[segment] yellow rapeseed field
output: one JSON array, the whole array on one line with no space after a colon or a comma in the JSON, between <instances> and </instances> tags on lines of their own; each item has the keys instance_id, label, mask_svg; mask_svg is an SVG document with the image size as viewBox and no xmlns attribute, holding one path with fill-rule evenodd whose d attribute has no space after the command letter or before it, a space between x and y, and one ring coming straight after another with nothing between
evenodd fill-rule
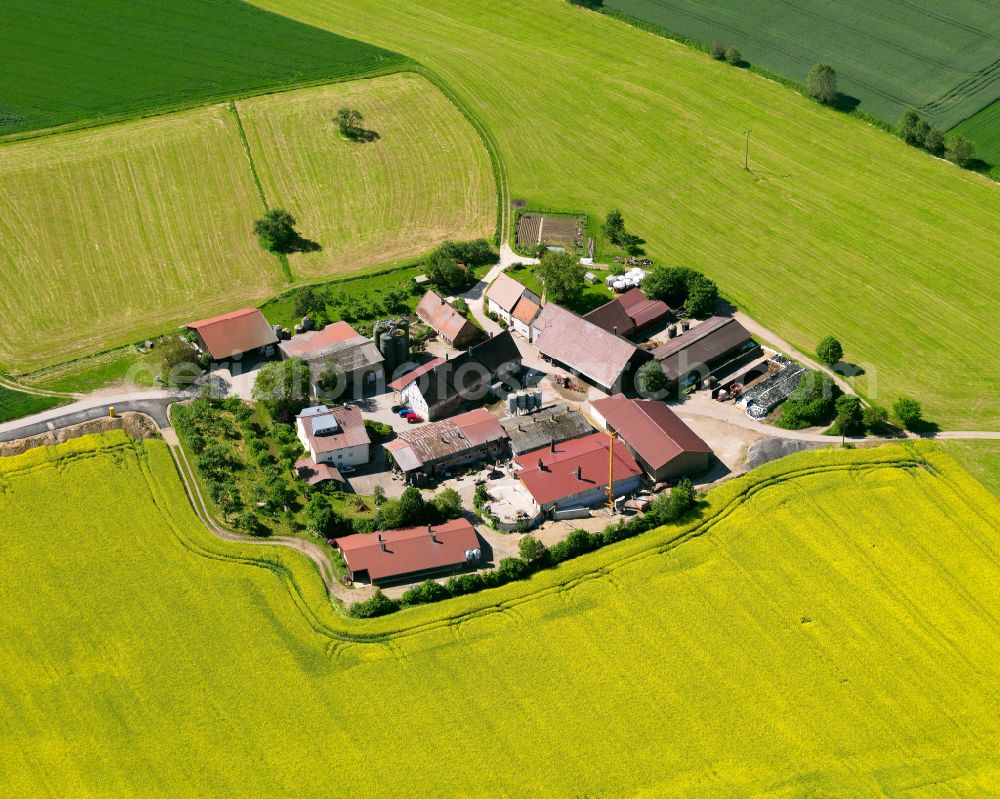
<instances>
[{"instance_id":1,"label":"yellow rapeseed field","mask_svg":"<svg viewBox=\"0 0 1000 799\"><path fill-rule=\"evenodd\" d=\"M347 618L324 599L321 582L305 560L276 548L216 541L194 520L164 443L133 444L118 432L0 461L0 607L0 794L12 796L684 796L853 796L962 797L988 795L1000 781L1000 722L995 711L1000 684L1000 602L996 593L1000 505L950 460L928 444L806 453L778 462L714 490L697 520L616 544L519 584L366 622Z\"/></svg>"}]
</instances>

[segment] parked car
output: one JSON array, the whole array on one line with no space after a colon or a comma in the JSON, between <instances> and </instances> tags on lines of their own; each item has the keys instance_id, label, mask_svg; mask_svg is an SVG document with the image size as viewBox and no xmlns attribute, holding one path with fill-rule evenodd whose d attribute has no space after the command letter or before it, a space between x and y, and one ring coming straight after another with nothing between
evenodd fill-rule
<instances>
[{"instance_id":1,"label":"parked car","mask_svg":"<svg viewBox=\"0 0 1000 799\"><path fill-rule=\"evenodd\" d=\"M398 413L402 410L408 409L407 408L406 404L394 404L391 408L391 413Z\"/></svg>"},{"instance_id":2,"label":"parked car","mask_svg":"<svg viewBox=\"0 0 1000 799\"><path fill-rule=\"evenodd\" d=\"M339 472L343 475L354 473L356 470L355 466L347 465L337 467Z\"/></svg>"},{"instance_id":3,"label":"parked car","mask_svg":"<svg viewBox=\"0 0 1000 799\"><path fill-rule=\"evenodd\" d=\"M404 408L398 411L399 417L404 418L408 416L409 414L413 413L409 408Z\"/></svg>"},{"instance_id":4,"label":"parked car","mask_svg":"<svg viewBox=\"0 0 1000 799\"><path fill-rule=\"evenodd\" d=\"M423 422L423 418L416 414L412 414L406 417L409 424L419 423Z\"/></svg>"}]
</instances>

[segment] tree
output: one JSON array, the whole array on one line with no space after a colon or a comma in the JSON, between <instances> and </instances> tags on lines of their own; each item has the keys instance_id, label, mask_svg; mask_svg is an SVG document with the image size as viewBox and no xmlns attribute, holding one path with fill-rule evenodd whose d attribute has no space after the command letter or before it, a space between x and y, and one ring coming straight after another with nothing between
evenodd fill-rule
<instances>
[{"instance_id":1,"label":"tree","mask_svg":"<svg viewBox=\"0 0 1000 799\"><path fill-rule=\"evenodd\" d=\"M636 374L636 387L642 396L656 399L661 398L668 385L668 379L657 361L651 360L641 365Z\"/></svg>"},{"instance_id":2,"label":"tree","mask_svg":"<svg viewBox=\"0 0 1000 799\"><path fill-rule=\"evenodd\" d=\"M906 143L913 145L918 145L917 132L918 125L921 120L918 114L914 109L911 108L906 110L900 118L899 127L900 134Z\"/></svg>"},{"instance_id":3,"label":"tree","mask_svg":"<svg viewBox=\"0 0 1000 799\"><path fill-rule=\"evenodd\" d=\"M974 158L974 145L962 135L957 135L952 138L947 147L947 157L956 164L961 167L966 168L971 164Z\"/></svg>"},{"instance_id":4,"label":"tree","mask_svg":"<svg viewBox=\"0 0 1000 799\"><path fill-rule=\"evenodd\" d=\"M364 119L363 115L359 110L349 107L341 107L337 112L334 118L339 128L341 135L350 138L357 138L361 129L361 124Z\"/></svg>"},{"instance_id":5,"label":"tree","mask_svg":"<svg viewBox=\"0 0 1000 799\"><path fill-rule=\"evenodd\" d=\"M835 401L836 418L835 422L836 430L843 435L850 435L861 430L863 426L863 413L860 399L852 395L843 395Z\"/></svg>"},{"instance_id":6,"label":"tree","mask_svg":"<svg viewBox=\"0 0 1000 799\"><path fill-rule=\"evenodd\" d=\"M646 275L642 282L642 289L650 298L662 301L672 307L679 307L687 297L687 285L693 270L686 267L668 266L658 266Z\"/></svg>"},{"instance_id":7,"label":"tree","mask_svg":"<svg viewBox=\"0 0 1000 799\"><path fill-rule=\"evenodd\" d=\"M520 557L526 562L530 564L540 560L545 554L547 550L544 544L533 536L527 535L521 539L518 546Z\"/></svg>"},{"instance_id":8,"label":"tree","mask_svg":"<svg viewBox=\"0 0 1000 799\"><path fill-rule=\"evenodd\" d=\"M294 228L296 220L287 210L276 208L267 211L263 217L256 220L253 226L253 233L257 235L261 245L264 249L277 253L289 253L299 237Z\"/></svg>"},{"instance_id":9,"label":"tree","mask_svg":"<svg viewBox=\"0 0 1000 799\"><path fill-rule=\"evenodd\" d=\"M507 557L500 560L496 572L498 577L504 582L510 582L522 579L528 575L530 570L527 563L521 558Z\"/></svg>"},{"instance_id":10,"label":"tree","mask_svg":"<svg viewBox=\"0 0 1000 799\"><path fill-rule=\"evenodd\" d=\"M735 46L731 46L726 50L725 57L727 62L735 66L739 66L743 64L743 58L741 52Z\"/></svg>"},{"instance_id":11,"label":"tree","mask_svg":"<svg viewBox=\"0 0 1000 799\"><path fill-rule=\"evenodd\" d=\"M808 94L820 102L826 104L831 104L837 99L837 75L832 66L822 63L817 63L811 69L807 77L806 86Z\"/></svg>"},{"instance_id":12,"label":"tree","mask_svg":"<svg viewBox=\"0 0 1000 799\"><path fill-rule=\"evenodd\" d=\"M605 237L612 243L622 247L626 235L626 231L623 217L620 210L616 208L608 212L602 230Z\"/></svg>"},{"instance_id":13,"label":"tree","mask_svg":"<svg viewBox=\"0 0 1000 799\"><path fill-rule=\"evenodd\" d=\"M833 417L835 410L835 401L840 391L831 377L825 373L813 371L806 371L796 388L782 406L782 413L775 424L786 429L796 429L826 423Z\"/></svg>"},{"instance_id":14,"label":"tree","mask_svg":"<svg viewBox=\"0 0 1000 799\"><path fill-rule=\"evenodd\" d=\"M559 304L569 303L578 298L584 286L586 269L574 256L567 252L547 251L543 256L540 263L535 269L535 273L542 282L548 299Z\"/></svg>"},{"instance_id":15,"label":"tree","mask_svg":"<svg viewBox=\"0 0 1000 799\"><path fill-rule=\"evenodd\" d=\"M476 280L470 268L490 264L499 262L499 256L484 238L465 242L444 241L429 257L426 264L428 277L447 293L458 293L470 287Z\"/></svg>"},{"instance_id":16,"label":"tree","mask_svg":"<svg viewBox=\"0 0 1000 799\"><path fill-rule=\"evenodd\" d=\"M927 133L924 139L923 145L926 150L934 155L939 156L945 152L945 143L944 134L940 129L932 128Z\"/></svg>"},{"instance_id":17,"label":"tree","mask_svg":"<svg viewBox=\"0 0 1000 799\"><path fill-rule=\"evenodd\" d=\"M251 535L260 536L264 536L268 535L268 530L262 525L254 512L249 510L243 510L237 517L234 524L236 528Z\"/></svg>"},{"instance_id":18,"label":"tree","mask_svg":"<svg viewBox=\"0 0 1000 799\"><path fill-rule=\"evenodd\" d=\"M931 130L930 124L921 118L917 123L914 133L917 146L926 147L927 138L930 134Z\"/></svg>"},{"instance_id":19,"label":"tree","mask_svg":"<svg viewBox=\"0 0 1000 799\"><path fill-rule=\"evenodd\" d=\"M462 502L461 497L455 489L451 488L446 488L433 498L433 504L440 517L446 520L458 519L462 513Z\"/></svg>"},{"instance_id":20,"label":"tree","mask_svg":"<svg viewBox=\"0 0 1000 799\"><path fill-rule=\"evenodd\" d=\"M342 369L335 362L328 362L321 371L317 379L317 386L319 390L324 396L335 399L341 395L346 387L346 377Z\"/></svg>"},{"instance_id":21,"label":"tree","mask_svg":"<svg viewBox=\"0 0 1000 799\"><path fill-rule=\"evenodd\" d=\"M700 318L713 314L718 298L718 288L715 282L699 273L694 273L687 282L687 297L684 302L684 309L691 316Z\"/></svg>"},{"instance_id":22,"label":"tree","mask_svg":"<svg viewBox=\"0 0 1000 799\"><path fill-rule=\"evenodd\" d=\"M451 304L453 308L465 317L469 317L470 310L466 301L462 298L456 298Z\"/></svg>"},{"instance_id":23,"label":"tree","mask_svg":"<svg viewBox=\"0 0 1000 799\"><path fill-rule=\"evenodd\" d=\"M901 424L908 430L913 430L920 422L922 418L922 411L921 404L916 400L905 396L897 399L893 405L893 410L894 414Z\"/></svg>"},{"instance_id":24,"label":"tree","mask_svg":"<svg viewBox=\"0 0 1000 799\"><path fill-rule=\"evenodd\" d=\"M173 338L164 345L156 349L161 359L161 378L165 384L173 386L188 386L203 372L198 362L198 353L192 344L186 340L178 338Z\"/></svg>"},{"instance_id":25,"label":"tree","mask_svg":"<svg viewBox=\"0 0 1000 799\"><path fill-rule=\"evenodd\" d=\"M883 429L887 423L888 419L888 413L886 409L877 405L871 405L864 408L862 412L862 421L865 428L870 431L874 432Z\"/></svg>"},{"instance_id":26,"label":"tree","mask_svg":"<svg viewBox=\"0 0 1000 799\"><path fill-rule=\"evenodd\" d=\"M326 301L322 293L313 287L306 287L299 291L295 296L293 310L296 317L312 317L315 321L319 321L317 317L326 315Z\"/></svg>"},{"instance_id":27,"label":"tree","mask_svg":"<svg viewBox=\"0 0 1000 799\"><path fill-rule=\"evenodd\" d=\"M357 602L350 606L349 612L351 616L359 618L371 618L386 615L394 612L399 609L400 605L398 602L386 596L380 589L376 589L374 595L369 599L361 602Z\"/></svg>"},{"instance_id":28,"label":"tree","mask_svg":"<svg viewBox=\"0 0 1000 799\"><path fill-rule=\"evenodd\" d=\"M382 486L376 483L372 492L372 498L376 507L380 506L385 501L386 497L385 492Z\"/></svg>"},{"instance_id":29,"label":"tree","mask_svg":"<svg viewBox=\"0 0 1000 799\"><path fill-rule=\"evenodd\" d=\"M726 54L726 50L724 45L720 40L716 40L711 44L709 52L712 58L716 60L723 60Z\"/></svg>"},{"instance_id":30,"label":"tree","mask_svg":"<svg viewBox=\"0 0 1000 799\"><path fill-rule=\"evenodd\" d=\"M419 489L410 486L403 493L399 500L401 517L400 526L410 527L425 523L427 519L427 505Z\"/></svg>"},{"instance_id":31,"label":"tree","mask_svg":"<svg viewBox=\"0 0 1000 799\"><path fill-rule=\"evenodd\" d=\"M252 397L268 411L273 419L286 422L308 404L310 381L309 367L299 359L293 358L285 361L267 363L258 371L252 390Z\"/></svg>"},{"instance_id":32,"label":"tree","mask_svg":"<svg viewBox=\"0 0 1000 799\"><path fill-rule=\"evenodd\" d=\"M841 361L843 357L843 349L841 343L835 338L831 336L827 336L821 340L816 349L816 354L821 363L830 366Z\"/></svg>"}]
</instances>

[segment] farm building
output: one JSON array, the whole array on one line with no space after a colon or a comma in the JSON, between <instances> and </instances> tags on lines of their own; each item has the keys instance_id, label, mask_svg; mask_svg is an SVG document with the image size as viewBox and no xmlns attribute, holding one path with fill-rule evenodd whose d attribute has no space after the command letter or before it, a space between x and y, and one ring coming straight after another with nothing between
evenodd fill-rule
<instances>
[{"instance_id":1,"label":"farm building","mask_svg":"<svg viewBox=\"0 0 1000 799\"><path fill-rule=\"evenodd\" d=\"M417 316L429 326L449 345L457 348L465 346L476 337L477 330L475 326L433 290L429 290L421 300L416 309Z\"/></svg>"},{"instance_id":2,"label":"farm building","mask_svg":"<svg viewBox=\"0 0 1000 799\"><path fill-rule=\"evenodd\" d=\"M480 541L472 524L463 518L438 525L409 528L376 533L351 535L335 539L333 543L343 555L350 578L353 582L384 586L435 578L477 565L481 557Z\"/></svg>"},{"instance_id":3,"label":"farm building","mask_svg":"<svg viewBox=\"0 0 1000 799\"><path fill-rule=\"evenodd\" d=\"M633 288L583 316L583 318L608 332L627 337L632 336L669 319L672 312L665 302L649 299L640 288Z\"/></svg>"},{"instance_id":4,"label":"farm building","mask_svg":"<svg viewBox=\"0 0 1000 799\"><path fill-rule=\"evenodd\" d=\"M398 392L401 400L424 419L432 421L448 415L467 403L481 400L488 392L490 384L520 370L521 355L509 331L505 331L474 346L454 358L442 360L438 358L430 368L419 367L414 380L407 375L392 384L402 386Z\"/></svg>"},{"instance_id":5,"label":"farm building","mask_svg":"<svg viewBox=\"0 0 1000 799\"><path fill-rule=\"evenodd\" d=\"M543 309L534 323L534 342L540 353L553 362L579 375L592 384L609 394L618 393L624 389L633 370L650 356L632 343L550 302Z\"/></svg>"},{"instance_id":6,"label":"farm building","mask_svg":"<svg viewBox=\"0 0 1000 799\"><path fill-rule=\"evenodd\" d=\"M515 458L516 474L541 510L546 513L554 508L560 510L590 507L606 500L611 466L610 436L601 431L587 436L529 452ZM616 498L637 490L641 483L642 471L626 447L619 439L615 443L613 459L613 493Z\"/></svg>"},{"instance_id":7,"label":"farm building","mask_svg":"<svg viewBox=\"0 0 1000 799\"><path fill-rule=\"evenodd\" d=\"M502 272L486 291L487 311L503 320L514 331L531 340L531 324L540 311L541 298L522 284Z\"/></svg>"},{"instance_id":8,"label":"farm building","mask_svg":"<svg viewBox=\"0 0 1000 799\"><path fill-rule=\"evenodd\" d=\"M502 425L509 436L513 452L517 455L594 433L594 429L583 414L562 402L529 416L513 416L501 420Z\"/></svg>"},{"instance_id":9,"label":"farm building","mask_svg":"<svg viewBox=\"0 0 1000 799\"><path fill-rule=\"evenodd\" d=\"M618 435L646 474L653 480L662 482L685 475L704 471L708 468L712 449L674 413L665 403L658 401L629 399L620 394L613 397L593 401L591 405L595 420L609 431Z\"/></svg>"},{"instance_id":10,"label":"farm building","mask_svg":"<svg viewBox=\"0 0 1000 799\"><path fill-rule=\"evenodd\" d=\"M233 312L189 323L184 326L196 334L198 346L216 361L242 357L247 354L272 355L278 340L273 330L261 312L253 308L245 308Z\"/></svg>"},{"instance_id":11,"label":"farm building","mask_svg":"<svg viewBox=\"0 0 1000 799\"><path fill-rule=\"evenodd\" d=\"M741 365L760 355L761 349L748 332L736 319L716 315L696 325L689 330L657 347L652 354L672 385L683 387L704 379L716 372Z\"/></svg>"},{"instance_id":12,"label":"farm building","mask_svg":"<svg viewBox=\"0 0 1000 799\"><path fill-rule=\"evenodd\" d=\"M343 486L346 482L337 468L324 463L318 463L308 456L303 456L295 462L293 469L298 478L311 486L318 486L333 482Z\"/></svg>"},{"instance_id":13,"label":"farm building","mask_svg":"<svg viewBox=\"0 0 1000 799\"><path fill-rule=\"evenodd\" d=\"M339 468L363 465L369 463L371 442L359 408L353 404L329 409L325 404L304 409L296 418L296 429L299 440L312 460L317 464L330 464Z\"/></svg>"},{"instance_id":14,"label":"farm building","mask_svg":"<svg viewBox=\"0 0 1000 799\"><path fill-rule=\"evenodd\" d=\"M309 366L311 379L311 391L315 397L321 394L318 383L323 372L330 366L344 378L345 386L332 392L331 396L339 396L342 392L350 389L357 395L383 378L383 357L373 341L361 335L346 322L338 321L320 330L305 332L279 344L284 358L300 358Z\"/></svg>"},{"instance_id":15,"label":"farm building","mask_svg":"<svg viewBox=\"0 0 1000 799\"><path fill-rule=\"evenodd\" d=\"M402 473L408 483L424 483L428 478L439 477L454 468L483 460L495 461L505 457L508 450L508 437L498 419L486 409L476 409L445 420L411 428L400 432L397 439L383 445L396 470Z\"/></svg>"},{"instance_id":16,"label":"farm building","mask_svg":"<svg viewBox=\"0 0 1000 799\"><path fill-rule=\"evenodd\" d=\"M446 359L442 357L437 357L416 366L405 373L388 384L388 388L400 395L406 388L417 380L422 376L432 371L439 366L445 363Z\"/></svg>"}]
</instances>

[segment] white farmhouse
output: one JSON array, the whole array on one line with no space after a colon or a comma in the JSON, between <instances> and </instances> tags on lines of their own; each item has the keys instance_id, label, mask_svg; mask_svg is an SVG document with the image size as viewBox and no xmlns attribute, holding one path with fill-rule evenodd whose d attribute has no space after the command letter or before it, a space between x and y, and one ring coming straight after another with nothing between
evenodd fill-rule
<instances>
[{"instance_id":1,"label":"white farmhouse","mask_svg":"<svg viewBox=\"0 0 1000 799\"><path fill-rule=\"evenodd\" d=\"M296 418L296 427L298 438L314 463L319 464L325 463L339 468L362 466L370 461L371 442L358 406L349 405L333 408L321 405L304 409Z\"/></svg>"}]
</instances>

